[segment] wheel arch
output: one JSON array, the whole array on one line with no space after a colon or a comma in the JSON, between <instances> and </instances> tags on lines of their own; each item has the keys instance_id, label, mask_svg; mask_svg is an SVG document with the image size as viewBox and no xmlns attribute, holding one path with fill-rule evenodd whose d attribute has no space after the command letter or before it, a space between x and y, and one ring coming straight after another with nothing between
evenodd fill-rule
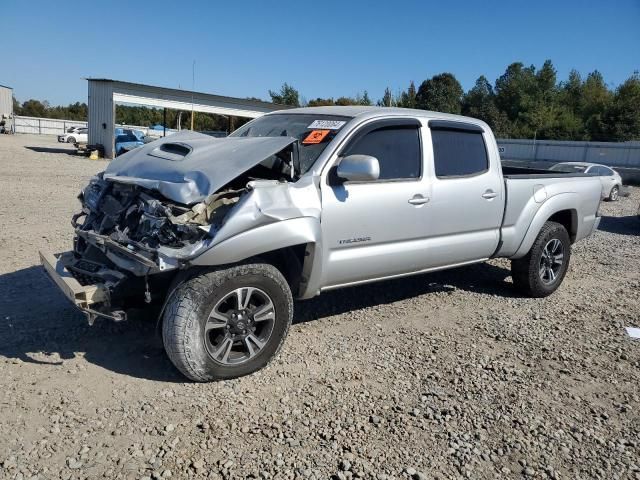
<instances>
[{"instance_id":1,"label":"wheel arch","mask_svg":"<svg viewBox=\"0 0 640 480\"><path fill-rule=\"evenodd\" d=\"M579 212L574 206L580 202L577 193L565 193L552 197L546 201L536 213L531 221L522 241L515 254L509 258L515 259L520 258L527 254L545 223L549 221L553 221L561 224L566 228L572 244L579 238Z\"/></svg>"},{"instance_id":2,"label":"wheel arch","mask_svg":"<svg viewBox=\"0 0 640 480\"><path fill-rule=\"evenodd\" d=\"M578 214L576 209L563 209L565 210L560 210L550 216L545 222L552 221L563 225L569 234L570 239L572 244L576 241L577 236L578 224Z\"/></svg>"},{"instance_id":3,"label":"wheel arch","mask_svg":"<svg viewBox=\"0 0 640 480\"><path fill-rule=\"evenodd\" d=\"M318 219L311 217L299 217L265 225L245 231L227 239L216 245L191 261L192 265L196 267L214 267L218 268L249 261L253 259L259 259L278 268L288 281L292 291L296 295L303 289L301 283L307 283L309 272L313 269L320 268L321 262L318 256L321 250L315 246L320 242L320 227Z\"/></svg>"}]
</instances>

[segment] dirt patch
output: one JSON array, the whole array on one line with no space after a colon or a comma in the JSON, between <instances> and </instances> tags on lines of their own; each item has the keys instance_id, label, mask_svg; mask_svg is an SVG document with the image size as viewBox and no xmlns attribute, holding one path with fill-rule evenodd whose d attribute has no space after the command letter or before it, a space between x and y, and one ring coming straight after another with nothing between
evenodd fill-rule
<instances>
[{"instance_id":1,"label":"dirt patch","mask_svg":"<svg viewBox=\"0 0 640 480\"><path fill-rule=\"evenodd\" d=\"M540 478L630 478L640 476L640 342L626 338L623 326L640 326L640 222L635 216L640 200L640 188L631 188L629 197L603 205L601 231L574 247L571 268L560 290L546 300L522 299L512 288L508 261L501 260L455 270L327 293L313 300L296 304L296 320L280 356L267 369L245 378L211 384L186 383L168 361L155 334L154 323L138 316L122 325L101 321L88 328L82 315L72 308L38 266L38 249L69 250L72 236L70 217L80 207L75 197L90 176L105 168L107 162L78 157L53 138L20 135L0 137L0 459L0 478L329 478Z\"/></svg>"}]
</instances>

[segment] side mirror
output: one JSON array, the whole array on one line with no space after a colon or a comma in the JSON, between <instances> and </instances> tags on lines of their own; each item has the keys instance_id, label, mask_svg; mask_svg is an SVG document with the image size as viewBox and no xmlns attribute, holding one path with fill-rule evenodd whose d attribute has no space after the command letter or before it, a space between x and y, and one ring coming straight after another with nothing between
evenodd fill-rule
<instances>
[{"instance_id":1,"label":"side mirror","mask_svg":"<svg viewBox=\"0 0 640 480\"><path fill-rule=\"evenodd\" d=\"M372 156L359 154L344 156L337 167L336 176L345 181L354 181L358 182L367 181L374 181L379 178L380 170L378 159Z\"/></svg>"}]
</instances>

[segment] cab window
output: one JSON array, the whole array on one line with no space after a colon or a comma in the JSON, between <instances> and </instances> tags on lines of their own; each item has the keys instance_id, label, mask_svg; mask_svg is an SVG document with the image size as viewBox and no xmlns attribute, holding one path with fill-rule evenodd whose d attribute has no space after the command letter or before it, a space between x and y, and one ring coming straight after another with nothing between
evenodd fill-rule
<instances>
[{"instance_id":1,"label":"cab window","mask_svg":"<svg viewBox=\"0 0 640 480\"><path fill-rule=\"evenodd\" d=\"M375 157L379 161L380 171L378 181L387 180L418 179L421 175L422 157L419 130L417 126L409 125L407 126L392 126L375 129L357 138L346 150L342 155L364 154Z\"/></svg>"}]
</instances>

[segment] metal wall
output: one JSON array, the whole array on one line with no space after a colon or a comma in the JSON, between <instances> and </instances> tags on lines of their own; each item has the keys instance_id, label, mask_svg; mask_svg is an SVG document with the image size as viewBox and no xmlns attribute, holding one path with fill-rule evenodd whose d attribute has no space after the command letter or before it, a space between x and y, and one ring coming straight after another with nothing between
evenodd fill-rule
<instances>
[{"instance_id":1,"label":"metal wall","mask_svg":"<svg viewBox=\"0 0 640 480\"><path fill-rule=\"evenodd\" d=\"M113 87L113 82L100 82L88 81L88 112L89 118L88 145L102 145L104 148L105 158L114 158L114 134L115 112L115 103L113 97L114 92Z\"/></svg>"},{"instance_id":2,"label":"metal wall","mask_svg":"<svg viewBox=\"0 0 640 480\"><path fill-rule=\"evenodd\" d=\"M2 115L9 116L13 115L13 92L12 88L3 86L0 85L0 118Z\"/></svg>"},{"instance_id":3,"label":"metal wall","mask_svg":"<svg viewBox=\"0 0 640 480\"><path fill-rule=\"evenodd\" d=\"M597 163L614 167L621 175L625 183L640 184L640 142L584 142L543 140L539 141L514 139L497 139L501 157L505 163L509 164L525 162L530 168L548 168L554 163L571 161Z\"/></svg>"},{"instance_id":4,"label":"metal wall","mask_svg":"<svg viewBox=\"0 0 640 480\"><path fill-rule=\"evenodd\" d=\"M37 134L46 135L61 135L65 133L68 128L72 126L83 127L87 127L87 122L61 119L42 118L21 116L16 116L14 120L15 128L15 133Z\"/></svg>"},{"instance_id":5,"label":"metal wall","mask_svg":"<svg viewBox=\"0 0 640 480\"><path fill-rule=\"evenodd\" d=\"M620 143L608 142L586 142L541 140L540 141L513 139L497 139L500 150L501 158L512 160L558 162L585 162L598 163L615 167L640 168L640 142L624 142Z\"/></svg>"}]
</instances>

